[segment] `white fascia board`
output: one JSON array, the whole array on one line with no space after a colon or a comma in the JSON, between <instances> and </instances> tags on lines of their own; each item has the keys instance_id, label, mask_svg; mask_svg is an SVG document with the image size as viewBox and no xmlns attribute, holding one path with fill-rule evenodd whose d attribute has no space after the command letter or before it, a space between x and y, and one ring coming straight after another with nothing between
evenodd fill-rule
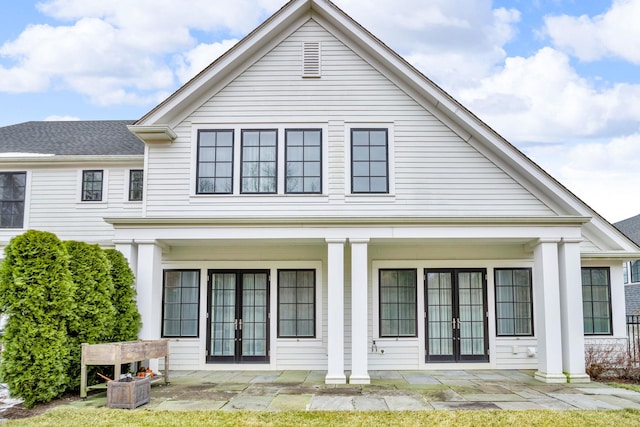
<instances>
[{"instance_id":1,"label":"white fascia board","mask_svg":"<svg viewBox=\"0 0 640 427\"><path fill-rule=\"evenodd\" d=\"M107 155L103 156L91 155L58 155L33 157L35 156L22 157L0 158L0 166L5 167L10 167L14 166L21 167L29 166L62 165L95 164L138 164L142 165L144 160L144 155L125 155L121 156L115 155Z\"/></svg>"},{"instance_id":2,"label":"white fascia board","mask_svg":"<svg viewBox=\"0 0 640 427\"><path fill-rule=\"evenodd\" d=\"M177 138L177 134L167 125L128 125L127 128L132 133L139 139L146 144L170 144Z\"/></svg>"}]
</instances>

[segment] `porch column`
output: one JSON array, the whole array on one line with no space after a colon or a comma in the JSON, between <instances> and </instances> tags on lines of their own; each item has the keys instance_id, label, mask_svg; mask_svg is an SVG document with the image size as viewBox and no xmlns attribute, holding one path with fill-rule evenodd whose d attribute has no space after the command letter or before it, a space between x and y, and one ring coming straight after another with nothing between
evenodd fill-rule
<instances>
[{"instance_id":1,"label":"porch column","mask_svg":"<svg viewBox=\"0 0 640 427\"><path fill-rule=\"evenodd\" d=\"M143 241L137 241L138 247L137 288L137 303L142 321L142 327L139 334L139 339L157 339L161 338L162 288L163 279L162 276L162 250L155 240ZM157 372L158 370L158 359L151 359L149 368Z\"/></svg>"},{"instance_id":2,"label":"porch column","mask_svg":"<svg viewBox=\"0 0 640 427\"><path fill-rule=\"evenodd\" d=\"M327 239L328 251L328 338L327 346L328 354L327 374L325 378L325 384L346 384L346 377L344 371L344 246L346 239Z\"/></svg>"},{"instance_id":3,"label":"porch column","mask_svg":"<svg viewBox=\"0 0 640 427\"><path fill-rule=\"evenodd\" d=\"M136 276L137 270L137 247L132 240L114 240L113 242L115 245L115 249L122 253L127 260L130 268Z\"/></svg>"},{"instance_id":4,"label":"porch column","mask_svg":"<svg viewBox=\"0 0 640 427\"><path fill-rule=\"evenodd\" d=\"M583 321L582 288L580 252L580 239L562 239L559 249L560 292L562 343L562 357L563 370L569 382L589 382L590 378L585 371L585 365L584 350L585 346Z\"/></svg>"},{"instance_id":5,"label":"porch column","mask_svg":"<svg viewBox=\"0 0 640 427\"><path fill-rule=\"evenodd\" d=\"M368 320L367 310L368 300L367 292L368 284L368 245L369 239L350 239L352 256L351 287L352 296L351 300L352 310L352 353L351 374L349 380L350 384L370 384L370 377L368 373L368 352L367 354Z\"/></svg>"},{"instance_id":6,"label":"porch column","mask_svg":"<svg viewBox=\"0 0 640 427\"><path fill-rule=\"evenodd\" d=\"M541 381L549 383L566 383L566 378L562 370L562 344L559 283L558 252L558 240L549 239L540 240L534 249L534 264L533 275L535 326L537 341L538 370L535 374L535 378Z\"/></svg>"}]
</instances>

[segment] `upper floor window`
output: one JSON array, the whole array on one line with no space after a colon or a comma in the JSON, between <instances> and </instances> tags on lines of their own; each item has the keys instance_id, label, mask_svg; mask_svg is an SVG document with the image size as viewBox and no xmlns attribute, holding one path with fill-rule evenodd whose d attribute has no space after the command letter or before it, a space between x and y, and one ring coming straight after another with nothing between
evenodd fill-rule
<instances>
[{"instance_id":1,"label":"upper floor window","mask_svg":"<svg viewBox=\"0 0 640 427\"><path fill-rule=\"evenodd\" d=\"M141 201L143 198L143 179L144 175L143 170L130 170L129 177L129 201Z\"/></svg>"},{"instance_id":2,"label":"upper floor window","mask_svg":"<svg viewBox=\"0 0 640 427\"><path fill-rule=\"evenodd\" d=\"M233 130L202 130L198 132L197 175L197 181L196 192L199 194L230 194L233 190Z\"/></svg>"},{"instance_id":3,"label":"upper floor window","mask_svg":"<svg viewBox=\"0 0 640 427\"><path fill-rule=\"evenodd\" d=\"M513 269L495 269L495 276L496 302L496 330L498 336L533 336L533 330L532 284L531 275L531 269L527 268L517 268Z\"/></svg>"},{"instance_id":4,"label":"upper floor window","mask_svg":"<svg viewBox=\"0 0 640 427\"><path fill-rule=\"evenodd\" d=\"M199 270L164 270L163 293L162 324L162 337L198 337L199 288L200 277Z\"/></svg>"},{"instance_id":5,"label":"upper floor window","mask_svg":"<svg viewBox=\"0 0 640 427\"><path fill-rule=\"evenodd\" d=\"M242 130L241 171L241 193L277 193L277 130Z\"/></svg>"},{"instance_id":6,"label":"upper floor window","mask_svg":"<svg viewBox=\"0 0 640 427\"><path fill-rule=\"evenodd\" d=\"M585 335L612 335L612 329L610 283L609 268L605 267L586 267L582 269L582 295L583 303L584 331Z\"/></svg>"},{"instance_id":7,"label":"upper floor window","mask_svg":"<svg viewBox=\"0 0 640 427\"><path fill-rule=\"evenodd\" d=\"M640 260L635 260L637 261L632 261L630 264L630 270L631 282L635 283L636 282L640 282Z\"/></svg>"},{"instance_id":8,"label":"upper floor window","mask_svg":"<svg viewBox=\"0 0 640 427\"><path fill-rule=\"evenodd\" d=\"M24 220L25 190L26 184L26 172L4 172L0 174L0 228L22 228Z\"/></svg>"},{"instance_id":9,"label":"upper floor window","mask_svg":"<svg viewBox=\"0 0 640 427\"><path fill-rule=\"evenodd\" d=\"M352 193L389 193L388 167L388 129L351 129L351 185Z\"/></svg>"},{"instance_id":10,"label":"upper floor window","mask_svg":"<svg viewBox=\"0 0 640 427\"><path fill-rule=\"evenodd\" d=\"M322 186L321 175L322 164L321 160L322 156L322 148L321 146L322 134L320 129L287 129L285 132L285 145L286 149L285 154L286 161L285 180L285 189L286 193L321 193Z\"/></svg>"},{"instance_id":11,"label":"upper floor window","mask_svg":"<svg viewBox=\"0 0 640 427\"><path fill-rule=\"evenodd\" d=\"M84 170L82 177L82 201L102 201L103 193L103 170Z\"/></svg>"},{"instance_id":12,"label":"upper floor window","mask_svg":"<svg viewBox=\"0 0 640 427\"><path fill-rule=\"evenodd\" d=\"M414 269L381 269L379 272L379 337L413 337L417 336L417 310L416 306L417 296L417 271Z\"/></svg>"}]
</instances>

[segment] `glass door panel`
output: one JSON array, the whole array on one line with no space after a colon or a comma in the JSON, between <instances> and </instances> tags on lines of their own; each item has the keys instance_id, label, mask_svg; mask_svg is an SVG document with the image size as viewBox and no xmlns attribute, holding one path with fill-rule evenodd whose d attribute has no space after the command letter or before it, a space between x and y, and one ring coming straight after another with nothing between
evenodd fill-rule
<instances>
[{"instance_id":1,"label":"glass door panel","mask_svg":"<svg viewBox=\"0 0 640 427\"><path fill-rule=\"evenodd\" d=\"M428 272L426 284L427 290L426 294L427 298L426 305L428 314L427 319L427 361L440 361L453 360L454 354L453 329L452 316L453 311L452 286L452 276L451 272Z\"/></svg>"}]
</instances>

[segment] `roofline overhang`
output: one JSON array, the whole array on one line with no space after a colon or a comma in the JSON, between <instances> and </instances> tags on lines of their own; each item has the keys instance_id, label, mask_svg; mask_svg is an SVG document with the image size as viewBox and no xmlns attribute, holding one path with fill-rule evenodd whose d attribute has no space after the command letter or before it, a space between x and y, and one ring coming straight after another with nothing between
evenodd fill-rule
<instances>
[{"instance_id":1,"label":"roofline overhang","mask_svg":"<svg viewBox=\"0 0 640 427\"><path fill-rule=\"evenodd\" d=\"M105 163L109 164L122 163L139 163L144 160L144 154L137 155L41 155L27 156L5 157L0 156L0 163L4 166L10 166L14 165L20 167L31 165L56 164L98 163Z\"/></svg>"},{"instance_id":2,"label":"roofline overhang","mask_svg":"<svg viewBox=\"0 0 640 427\"><path fill-rule=\"evenodd\" d=\"M127 128L137 137L146 144L152 144L156 145L161 144L170 144L177 138L177 134L167 125L151 125L147 126L143 125L128 125Z\"/></svg>"},{"instance_id":3,"label":"roofline overhang","mask_svg":"<svg viewBox=\"0 0 640 427\"><path fill-rule=\"evenodd\" d=\"M606 252L585 252L581 253L581 260L594 260L601 261L605 260L620 261L629 261L636 260L640 259L640 251L631 252L604 251Z\"/></svg>"},{"instance_id":4,"label":"roofline overhang","mask_svg":"<svg viewBox=\"0 0 640 427\"><path fill-rule=\"evenodd\" d=\"M359 226L363 227L372 226L467 226L556 226L560 227L573 226L579 227L590 221L591 217L577 216L518 216L514 217L494 216L426 217L346 217L342 216L330 217L317 217L313 216L305 217L273 217L246 216L242 217L159 217L155 218L127 217L105 217L104 221L117 227L151 227L164 226L168 227L189 226L262 226L266 225L331 226Z\"/></svg>"}]
</instances>

